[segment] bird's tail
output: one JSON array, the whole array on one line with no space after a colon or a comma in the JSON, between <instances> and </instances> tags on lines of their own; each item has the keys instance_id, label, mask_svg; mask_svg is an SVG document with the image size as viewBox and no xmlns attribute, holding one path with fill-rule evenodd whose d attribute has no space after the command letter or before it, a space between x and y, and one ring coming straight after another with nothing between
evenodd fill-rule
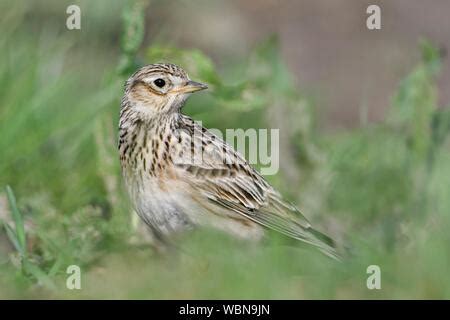
<instances>
[{"instance_id":1,"label":"bird's tail","mask_svg":"<svg viewBox=\"0 0 450 320\"><path fill-rule=\"evenodd\" d=\"M308 237L305 241L313 245L318 248L321 252L330 257L339 261L342 261L342 256L338 253L337 246L334 240L328 236L310 227L308 228L309 234L308 232Z\"/></svg>"}]
</instances>

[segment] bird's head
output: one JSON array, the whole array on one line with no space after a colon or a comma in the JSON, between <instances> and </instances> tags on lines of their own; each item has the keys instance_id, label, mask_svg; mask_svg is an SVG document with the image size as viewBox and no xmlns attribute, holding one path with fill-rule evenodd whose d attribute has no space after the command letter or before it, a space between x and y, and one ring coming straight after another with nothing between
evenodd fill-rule
<instances>
[{"instance_id":1,"label":"bird's head","mask_svg":"<svg viewBox=\"0 0 450 320\"><path fill-rule=\"evenodd\" d=\"M143 67L134 73L128 80L126 84L124 101L137 111L143 112L150 117L159 114L174 112L178 112L189 95L194 92L206 89L207 85L198 82L192 81L183 69L173 64L163 63L158 64L153 64Z\"/></svg>"}]
</instances>

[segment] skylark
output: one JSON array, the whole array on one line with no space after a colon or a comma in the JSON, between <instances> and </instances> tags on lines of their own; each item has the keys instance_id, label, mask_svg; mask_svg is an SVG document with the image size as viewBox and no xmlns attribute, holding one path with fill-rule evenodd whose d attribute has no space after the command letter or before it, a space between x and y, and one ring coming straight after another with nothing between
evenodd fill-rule
<instances>
[{"instance_id":1,"label":"skylark","mask_svg":"<svg viewBox=\"0 0 450 320\"><path fill-rule=\"evenodd\" d=\"M119 128L119 150L122 170L128 192L137 213L148 226L155 237L165 243L175 233L197 226L207 226L220 229L240 238L259 239L263 236L265 228L272 229L292 238L314 245L327 255L337 258L332 239L313 229L307 219L293 205L286 201L282 197L244 158L225 142L181 112L186 100L191 93L206 89L207 85L190 80L186 72L178 66L171 64L151 64L140 69L127 80L121 106Z\"/></svg>"}]
</instances>

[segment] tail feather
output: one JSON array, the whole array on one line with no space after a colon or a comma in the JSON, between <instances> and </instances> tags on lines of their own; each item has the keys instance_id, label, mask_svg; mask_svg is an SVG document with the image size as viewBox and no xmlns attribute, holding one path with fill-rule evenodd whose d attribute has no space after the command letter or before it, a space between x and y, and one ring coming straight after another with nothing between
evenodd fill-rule
<instances>
[{"instance_id":1,"label":"tail feather","mask_svg":"<svg viewBox=\"0 0 450 320\"><path fill-rule=\"evenodd\" d=\"M310 241L306 241L309 242L316 247L323 253L326 255L339 261L342 261L342 256L338 253L336 244L334 240L328 236L318 231L311 227L308 230L311 237Z\"/></svg>"}]
</instances>

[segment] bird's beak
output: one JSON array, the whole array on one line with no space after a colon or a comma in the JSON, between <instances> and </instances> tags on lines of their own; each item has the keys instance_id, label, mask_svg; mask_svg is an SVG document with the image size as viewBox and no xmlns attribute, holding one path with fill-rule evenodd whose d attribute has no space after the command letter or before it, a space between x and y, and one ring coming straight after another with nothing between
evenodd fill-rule
<instances>
[{"instance_id":1,"label":"bird's beak","mask_svg":"<svg viewBox=\"0 0 450 320\"><path fill-rule=\"evenodd\" d=\"M190 80L186 83L186 85L179 89L181 90L178 91L185 93L191 93L202 90L206 89L209 87L205 84L201 83Z\"/></svg>"}]
</instances>

